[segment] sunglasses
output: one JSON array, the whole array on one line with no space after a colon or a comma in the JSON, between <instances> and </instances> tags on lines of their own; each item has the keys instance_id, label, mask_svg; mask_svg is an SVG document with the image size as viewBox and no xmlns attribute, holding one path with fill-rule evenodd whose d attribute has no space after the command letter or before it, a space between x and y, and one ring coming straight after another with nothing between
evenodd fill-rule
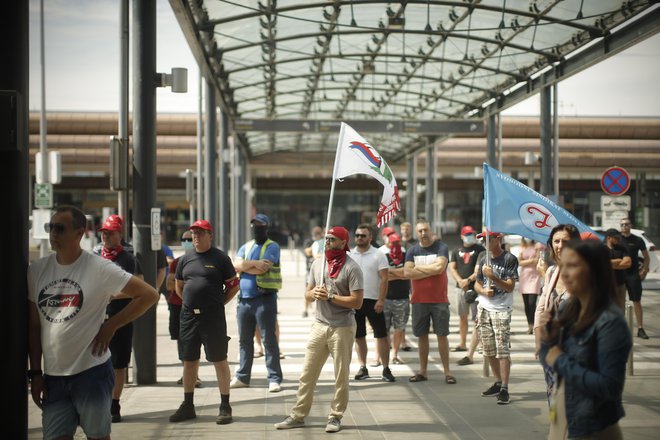
<instances>
[{"instance_id":1,"label":"sunglasses","mask_svg":"<svg viewBox=\"0 0 660 440\"><path fill-rule=\"evenodd\" d=\"M325 239L325 241L333 242L337 240L335 237L326 236Z\"/></svg>"},{"instance_id":2,"label":"sunglasses","mask_svg":"<svg viewBox=\"0 0 660 440\"><path fill-rule=\"evenodd\" d=\"M181 241L184 242L192 242L193 239L191 238L182 238Z\"/></svg>"},{"instance_id":3,"label":"sunglasses","mask_svg":"<svg viewBox=\"0 0 660 440\"><path fill-rule=\"evenodd\" d=\"M368 236L365 234L355 234L355 237L358 238L365 238Z\"/></svg>"},{"instance_id":4,"label":"sunglasses","mask_svg":"<svg viewBox=\"0 0 660 440\"><path fill-rule=\"evenodd\" d=\"M627 226L631 226L631 223L622 223L619 225L623 227Z\"/></svg>"},{"instance_id":5,"label":"sunglasses","mask_svg":"<svg viewBox=\"0 0 660 440\"><path fill-rule=\"evenodd\" d=\"M46 233L51 233L51 231L56 234L62 234L66 229L66 225L65 225L61 223L45 223L44 225L44 229Z\"/></svg>"}]
</instances>

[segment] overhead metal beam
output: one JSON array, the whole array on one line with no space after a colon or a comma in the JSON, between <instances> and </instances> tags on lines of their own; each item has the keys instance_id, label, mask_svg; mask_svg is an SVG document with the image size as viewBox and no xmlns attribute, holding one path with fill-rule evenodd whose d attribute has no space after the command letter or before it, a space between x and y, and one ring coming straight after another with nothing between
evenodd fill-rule
<instances>
[{"instance_id":1,"label":"overhead metal beam","mask_svg":"<svg viewBox=\"0 0 660 440\"><path fill-rule=\"evenodd\" d=\"M383 120L374 121L364 120L344 120L348 125L361 132L403 133L416 134L446 134L450 133L480 135L484 133L485 125L483 120L441 120L419 121ZM233 120L235 132L300 132L304 133L327 132L338 132L342 121L334 120L298 120L290 119L286 120L242 119Z\"/></svg>"},{"instance_id":2,"label":"overhead metal beam","mask_svg":"<svg viewBox=\"0 0 660 440\"><path fill-rule=\"evenodd\" d=\"M656 8L638 19L630 23L625 27L594 42L588 47L573 56L558 63L551 69L534 78L529 78L522 84L518 84L516 88L504 91L494 102L481 109L480 115L484 117L504 110L538 93L544 87L559 82L580 72L660 32L660 8Z\"/></svg>"}]
</instances>

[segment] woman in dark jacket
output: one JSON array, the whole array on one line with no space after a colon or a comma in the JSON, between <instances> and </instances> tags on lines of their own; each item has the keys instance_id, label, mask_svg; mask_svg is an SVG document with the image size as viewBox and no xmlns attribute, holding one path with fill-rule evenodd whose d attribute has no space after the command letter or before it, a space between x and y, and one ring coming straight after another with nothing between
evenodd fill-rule
<instances>
[{"instance_id":1,"label":"woman in dark jacket","mask_svg":"<svg viewBox=\"0 0 660 440\"><path fill-rule=\"evenodd\" d=\"M616 304L613 275L608 250L601 242L588 240L584 241L571 241L565 244L561 260L561 278L573 296L560 307L559 318L548 323L544 335L540 358L544 365L552 367L556 373L559 386L555 387L550 406L550 439L582 438L597 439L623 439L617 420L623 417L622 394L624 386L626 361L632 344L630 333L621 310Z\"/></svg>"}]
</instances>

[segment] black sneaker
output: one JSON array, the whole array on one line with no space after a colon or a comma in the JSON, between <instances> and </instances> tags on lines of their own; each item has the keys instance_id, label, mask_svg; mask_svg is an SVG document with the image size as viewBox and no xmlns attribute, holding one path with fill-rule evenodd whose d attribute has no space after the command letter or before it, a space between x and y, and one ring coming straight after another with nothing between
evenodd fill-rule
<instances>
[{"instance_id":1,"label":"black sneaker","mask_svg":"<svg viewBox=\"0 0 660 440\"><path fill-rule=\"evenodd\" d=\"M385 367L383 370L382 375L382 380L388 382L395 382L396 380L391 371L389 367Z\"/></svg>"},{"instance_id":2,"label":"black sneaker","mask_svg":"<svg viewBox=\"0 0 660 440\"><path fill-rule=\"evenodd\" d=\"M498 396L501 390L501 384L500 382L496 382L489 388L486 391L482 392L482 396L486 397L497 396Z\"/></svg>"},{"instance_id":3,"label":"black sneaker","mask_svg":"<svg viewBox=\"0 0 660 440\"><path fill-rule=\"evenodd\" d=\"M643 328L639 328L637 334L638 337L644 339L649 339L649 336L648 336Z\"/></svg>"},{"instance_id":4,"label":"black sneaker","mask_svg":"<svg viewBox=\"0 0 660 440\"><path fill-rule=\"evenodd\" d=\"M497 400L497 404L502 405L506 405L510 403L510 397L507 389L501 389L498 395Z\"/></svg>"},{"instance_id":5,"label":"black sneaker","mask_svg":"<svg viewBox=\"0 0 660 440\"><path fill-rule=\"evenodd\" d=\"M233 419L232 418L232 410L230 406L228 405L224 405L226 406L221 405L219 410L219 414L216 420L216 424L222 425L231 423Z\"/></svg>"},{"instance_id":6,"label":"black sneaker","mask_svg":"<svg viewBox=\"0 0 660 440\"><path fill-rule=\"evenodd\" d=\"M355 377L355 380L364 380L370 377L367 369L366 366L361 366L358 373Z\"/></svg>"},{"instance_id":7,"label":"black sneaker","mask_svg":"<svg viewBox=\"0 0 660 440\"><path fill-rule=\"evenodd\" d=\"M196 418L196 416L194 404L183 402L175 413L170 416L169 420L174 423Z\"/></svg>"}]
</instances>

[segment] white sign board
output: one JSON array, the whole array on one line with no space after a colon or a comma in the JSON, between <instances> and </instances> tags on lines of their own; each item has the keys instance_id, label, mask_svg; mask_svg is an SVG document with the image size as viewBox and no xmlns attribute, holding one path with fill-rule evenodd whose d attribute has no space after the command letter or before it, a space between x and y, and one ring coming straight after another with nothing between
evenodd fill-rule
<instances>
[{"instance_id":1,"label":"white sign board","mask_svg":"<svg viewBox=\"0 0 660 440\"><path fill-rule=\"evenodd\" d=\"M160 208L151 208L151 249L154 251L160 250L162 248L161 239L161 226L160 222L161 212Z\"/></svg>"},{"instance_id":2,"label":"white sign board","mask_svg":"<svg viewBox=\"0 0 660 440\"><path fill-rule=\"evenodd\" d=\"M628 211L603 211L602 225L603 229L608 229L612 228L615 229L620 230L620 221L623 219L628 217Z\"/></svg>"},{"instance_id":3,"label":"white sign board","mask_svg":"<svg viewBox=\"0 0 660 440\"><path fill-rule=\"evenodd\" d=\"M631 211L631 197L628 195L621 196L617 196L601 195L601 211L605 212L610 211Z\"/></svg>"},{"instance_id":4,"label":"white sign board","mask_svg":"<svg viewBox=\"0 0 660 440\"><path fill-rule=\"evenodd\" d=\"M51 211L47 209L36 209L32 211L32 237L35 239L49 239L49 234L45 230L44 225L50 221L51 215Z\"/></svg>"}]
</instances>

